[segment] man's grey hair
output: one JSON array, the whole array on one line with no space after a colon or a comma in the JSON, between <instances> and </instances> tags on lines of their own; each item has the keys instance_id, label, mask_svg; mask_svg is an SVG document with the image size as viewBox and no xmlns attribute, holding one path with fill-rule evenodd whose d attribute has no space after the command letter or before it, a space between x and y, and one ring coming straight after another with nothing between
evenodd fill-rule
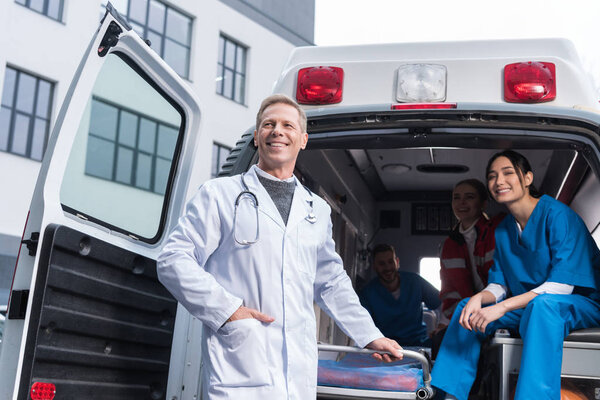
<instances>
[{"instance_id":1,"label":"man's grey hair","mask_svg":"<svg viewBox=\"0 0 600 400\"><path fill-rule=\"evenodd\" d=\"M301 128L303 134L307 131L307 119L305 111L298 105L298 103L288 96L283 94L273 94L264 99L262 102L256 117L256 130L258 130L262 121L262 117L264 112L266 108L272 105L281 103L289 105L295 108L299 114L300 129Z\"/></svg>"}]
</instances>

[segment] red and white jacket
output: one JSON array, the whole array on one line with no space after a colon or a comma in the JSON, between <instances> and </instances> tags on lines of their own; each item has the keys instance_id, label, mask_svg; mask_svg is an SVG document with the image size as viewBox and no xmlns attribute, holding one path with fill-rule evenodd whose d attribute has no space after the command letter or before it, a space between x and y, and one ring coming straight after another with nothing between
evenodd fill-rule
<instances>
[{"instance_id":1,"label":"red and white jacket","mask_svg":"<svg viewBox=\"0 0 600 400\"><path fill-rule=\"evenodd\" d=\"M440 261L441 267L440 271L441 283L440 297L442 301L442 311L449 320L457 304L461 299L474 295L476 291L473 281L471 262L468 252L468 248L463 236L459 231L459 224L455 228L444 242L441 248ZM475 226L477 233L474 249L475 268L484 286L487 286L488 278L488 272L492 265L495 246L494 230L506 214L502 213L490 219L483 217L478 220Z\"/></svg>"}]
</instances>

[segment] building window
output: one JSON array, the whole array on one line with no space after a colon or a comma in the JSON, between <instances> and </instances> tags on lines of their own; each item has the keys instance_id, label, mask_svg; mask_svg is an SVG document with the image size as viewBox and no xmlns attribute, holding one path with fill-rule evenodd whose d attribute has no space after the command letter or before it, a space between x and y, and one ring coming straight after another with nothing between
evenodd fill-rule
<instances>
[{"instance_id":1,"label":"building window","mask_svg":"<svg viewBox=\"0 0 600 400\"><path fill-rule=\"evenodd\" d=\"M111 2L120 14L126 17L133 28L140 37L150 40L152 48L181 76L185 78L189 76L192 19L161 2L154 0L117 0ZM105 8L107 1L103 1L102 7Z\"/></svg>"},{"instance_id":2,"label":"building window","mask_svg":"<svg viewBox=\"0 0 600 400\"><path fill-rule=\"evenodd\" d=\"M164 194L166 189L172 157L178 135L178 128L174 126L98 98L93 98L85 170L85 174L112 181L121 183L160 194Z\"/></svg>"},{"instance_id":3,"label":"building window","mask_svg":"<svg viewBox=\"0 0 600 400\"><path fill-rule=\"evenodd\" d=\"M217 93L222 95L241 104L245 103L246 60L247 48L239 44L228 38L221 35L219 39L218 69L216 81L216 89Z\"/></svg>"},{"instance_id":4,"label":"building window","mask_svg":"<svg viewBox=\"0 0 600 400\"><path fill-rule=\"evenodd\" d=\"M211 177L213 178L217 177L228 155L232 148L217 143L213 143L212 164L211 173Z\"/></svg>"},{"instance_id":5,"label":"building window","mask_svg":"<svg viewBox=\"0 0 600 400\"><path fill-rule=\"evenodd\" d=\"M55 20L62 21L63 5L63 0L15 0L15 2Z\"/></svg>"},{"instance_id":6,"label":"building window","mask_svg":"<svg viewBox=\"0 0 600 400\"><path fill-rule=\"evenodd\" d=\"M38 160L42 159L47 143L52 105L53 83L13 68L7 66L5 74L0 111L0 150Z\"/></svg>"}]
</instances>

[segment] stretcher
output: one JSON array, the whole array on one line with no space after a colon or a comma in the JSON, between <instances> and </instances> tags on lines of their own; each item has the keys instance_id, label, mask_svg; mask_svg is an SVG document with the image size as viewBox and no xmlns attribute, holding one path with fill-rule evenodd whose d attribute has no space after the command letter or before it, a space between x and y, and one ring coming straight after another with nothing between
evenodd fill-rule
<instances>
[{"instance_id":1,"label":"stretcher","mask_svg":"<svg viewBox=\"0 0 600 400\"><path fill-rule=\"evenodd\" d=\"M434 392L431 386L430 363L429 359L420 352L405 349L401 351L406 359L412 359L416 362L409 362L371 365L365 365L355 357L350 357L344 361L319 360L319 375L317 389L317 398L322 399L334 399L338 400L353 399L413 399L424 400L433 398ZM372 350L353 347L324 344L318 344L319 352L332 352L341 353L369 355L376 352ZM381 372L388 364L391 372ZM394 389L390 384L398 385Z\"/></svg>"}]
</instances>

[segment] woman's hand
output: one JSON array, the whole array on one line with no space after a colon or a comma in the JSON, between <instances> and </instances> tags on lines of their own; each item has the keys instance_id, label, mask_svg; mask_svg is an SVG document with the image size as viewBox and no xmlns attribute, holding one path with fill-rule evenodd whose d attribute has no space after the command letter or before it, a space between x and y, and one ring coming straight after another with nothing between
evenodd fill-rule
<instances>
[{"instance_id":1,"label":"woman's hand","mask_svg":"<svg viewBox=\"0 0 600 400\"><path fill-rule=\"evenodd\" d=\"M506 314L507 310L502 303L499 303L488 307L482 308L472 314L469 322L471 327L476 331L484 333L486 328L488 324L494 321L499 319Z\"/></svg>"},{"instance_id":2,"label":"woman's hand","mask_svg":"<svg viewBox=\"0 0 600 400\"><path fill-rule=\"evenodd\" d=\"M459 321L460 325L464 327L465 329L472 330L472 325L471 327L470 321L471 315L481 310L482 306L482 296L480 292L469 299L469 300L462 310Z\"/></svg>"}]
</instances>

